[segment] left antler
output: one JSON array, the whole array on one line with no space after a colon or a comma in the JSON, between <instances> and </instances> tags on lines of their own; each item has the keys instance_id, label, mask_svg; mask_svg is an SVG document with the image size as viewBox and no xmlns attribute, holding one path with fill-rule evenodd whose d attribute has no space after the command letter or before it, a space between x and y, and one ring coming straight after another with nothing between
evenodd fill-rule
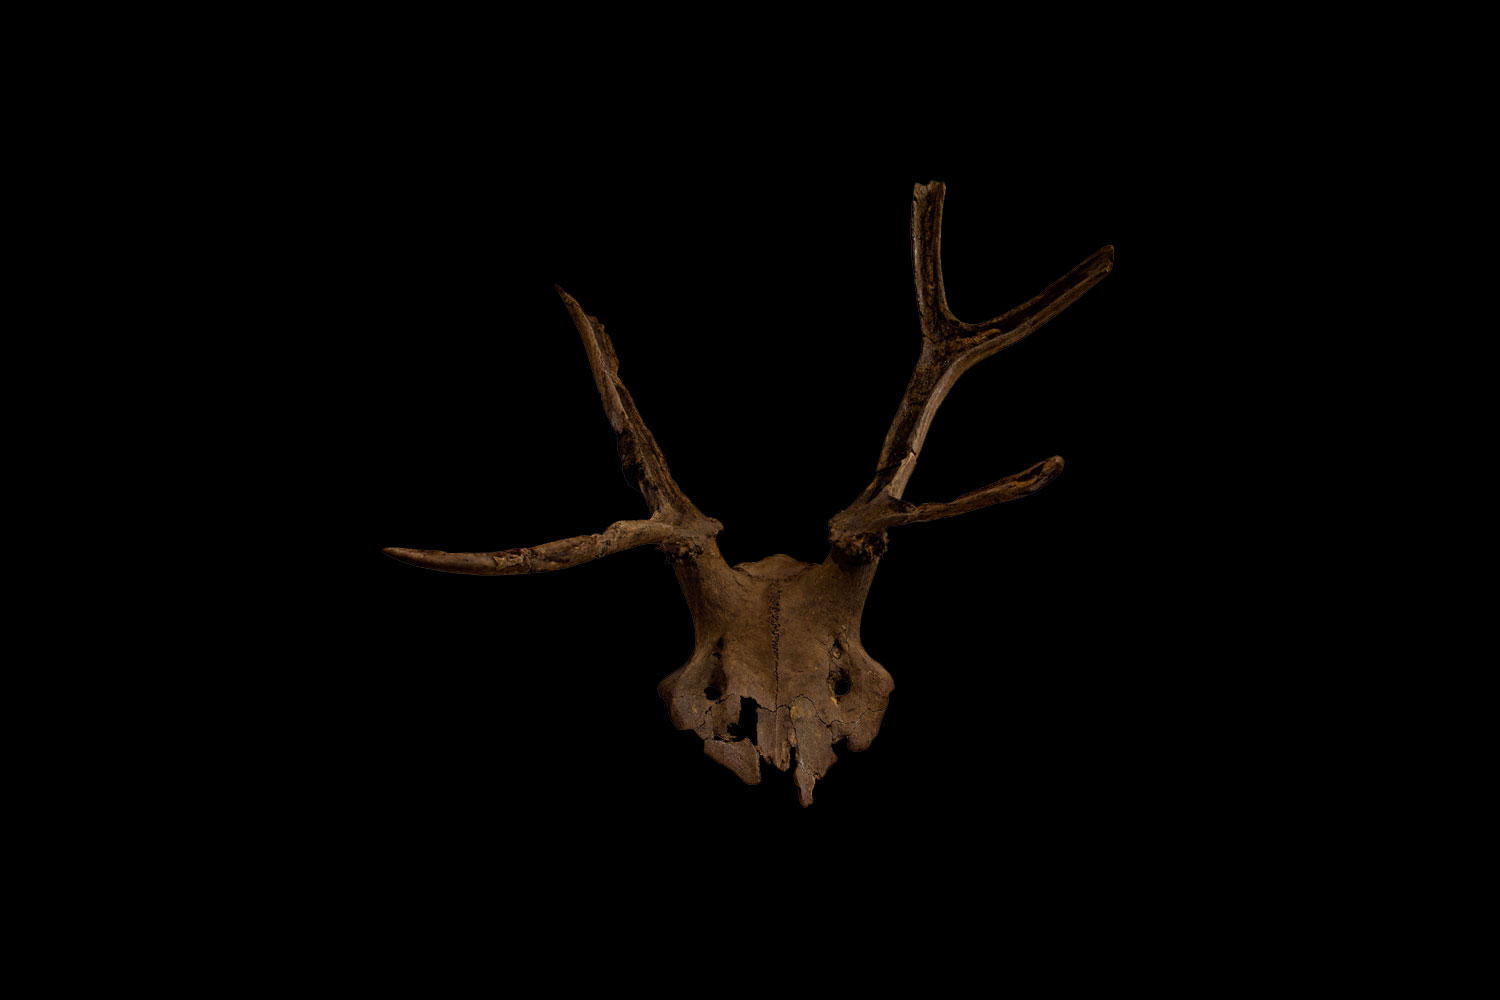
<instances>
[{"instance_id":1,"label":"left antler","mask_svg":"<svg viewBox=\"0 0 1500 1000\"><path fill-rule=\"evenodd\" d=\"M670 474L661 451L618 375L618 358L601 322L587 314L569 294L556 288L580 333L608 419L615 431L622 464L627 475L633 475L652 512L651 519L618 521L597 534L578 536L535 546L480 553L452 553L434 550L387 548L383 552L402 562L429 569L472 575L510 575L535 573L572 567L618 551L654 544L687 561L717 568L724 565L713 538L723 528L719 521L705 516L690 502Z\"/></svg>"},{"instance_id":2,"label":"left antler","mask_svg":"<svg viewBox=\"0 0 1500 1000\"><path fill-rule=\"evenodd\" d=\"M1070 305L1112 270L1114 247L1103 247L1031 300L987 322L973 325L955 319L946 302L940 257L941 218L945 187L938 181L914 187L911 229L914 274L923 342L919 359L880 455L875 478L853 504L830 520L830 537L837 555L864 563L881 555L885 528L955 515L1032 493L1057 477L1064 465L1058 455L947 503L913 505L901 500L935 412L958 378L972 365L1024 339Z\"/></svg>"}]
</instances>

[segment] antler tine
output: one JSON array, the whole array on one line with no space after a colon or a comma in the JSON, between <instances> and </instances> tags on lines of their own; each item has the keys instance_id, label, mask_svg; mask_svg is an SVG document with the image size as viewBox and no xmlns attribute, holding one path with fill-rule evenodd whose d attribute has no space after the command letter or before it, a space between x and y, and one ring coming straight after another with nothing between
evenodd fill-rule
<instances>
[{"instance_id":1,"label":"antler tine","mask_svg":"<svg viewBox=\"0 0 1500 1000\"><path fill-rule=\"evenodd\" d=\"M536 546L481 553L451 553L435 550L385 548L384 553L402 562L418 567L469 575L521 575L569 568L615 552L646 545L674 541L690 546L701 536L665 521L647 520L617 521L600 533L569 538Z\"/></svg>"},{"instance_id":2,"label":"antler tine","mask_svg":"<svg viewBox=\"0 0 1500 1000\"><path fill-rule=\"evenodd\" d=\"M632 475L652 512L651 519L617 521L598 534L577 536L535 546L488 552L451 553L437 550L385 548L385 554L410 565L447 572L474 575L518 575L568 568L626 549L654 544L691 563L708 557L715 565L723 562L712 537L723 528L721 522L703 515L687 498L669 472L665 459L618 374L618 357L598 318L587 315L574 298L556 287L581 337L606 414L616 434L619 454L626 474Z\"/></svg>"},{"instance_id":3,"label":"antler tine","mask_svg":"<svg viewBox=\"0 0 1500 1000\"><path fill-rule=\"evenodd\" d=\"M920 322L924 340L945 339L947 331L959 324L947 305L941 265L940 244L943 201L946 187L938 181L925 185L915 184L911 216L911 235L914 273Z\"/></svg>"},{"instance_id":4,"label":"antler tine","mask_svg":"<svg viewBox=\"0 0 1500 1000\"><path fill-rule=\"evenodd\" d=\"M561 288L555 286L580 334L607 417L617 436L618 448L625 473L633 475L652 512L701 516L671 476L664 457L618 374L619 362L611 341L597 318L586 314L578 302Z\"/></svg>"},{"instance_id":5,"label":"antler tine","mask_svg":"<svg viewBox=\"0 0 1500 1000\"><path fill-rule=\"evenodd\" d=\"M835 551L864 562L879 555L877 539L887 527L950 516L1031 493L1060 474L1063 459L1055 456L1027 470L945 504L910 505L901 500L936 410L959 377L972 365L1024 339L1073 303L1113 269L1114 247L1103 247L1029 301L985 323L964 323L952 315L946 300L940 256L941 226L945 187L940 181L914 187L911 231L915 285L923 342L919 359L882 449L875 477L855 503L829 521Z\"/></svg>"}]
</instances>

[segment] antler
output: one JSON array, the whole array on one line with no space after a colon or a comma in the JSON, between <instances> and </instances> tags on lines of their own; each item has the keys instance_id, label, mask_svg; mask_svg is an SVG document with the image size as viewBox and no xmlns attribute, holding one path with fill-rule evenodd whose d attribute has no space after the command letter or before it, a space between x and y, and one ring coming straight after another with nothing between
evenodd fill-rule
<instances>
[{"instance_id":1,"label":"antler","mask_svg":"<svg viewBox=\"0 0 1500 1000\"><path fill-rule=\"evenodd\" d=\"M828 522L835 552L861 563L878 557L883 549L883 533L887 527L951 516L1035 492L1062 472L1063 460L1057 456L947 503L914 505L901 500L937 408L963 372L976 363L1020 341L1068 307L1113 269L1114 247L1104 247L1027 302L987 322L973 325L955 319L946 302L940 257L941 216L946 187L940 182L915 185L911 229L914 274L923 343L919 359L894 421L886 437L874 479L855 502Z\"/></svg>"},{"instance_id":2,"label":"antler","mask_svg":"<svg viewBox=\"0 0 1500 1000\"><path fill-rule=\"evenodd\" d=\"M559 293L580 334L607 417L617 436L618 448L625 474L633 476L652 513L651 519L617 521L598 534L578 536L531 547L476 553L452 553L434 550L387 548L383 552L404 563L430 569L473 575L504 575L525 574L569 568L621 550L653 544L689 562L706 557L722 562L712 537L723 529L719 521L705 516L690 502L670 474L661 451L618 375L618 358L601 322L585 313L577 302L558 286Z\"/></svg>"}]
</instances>

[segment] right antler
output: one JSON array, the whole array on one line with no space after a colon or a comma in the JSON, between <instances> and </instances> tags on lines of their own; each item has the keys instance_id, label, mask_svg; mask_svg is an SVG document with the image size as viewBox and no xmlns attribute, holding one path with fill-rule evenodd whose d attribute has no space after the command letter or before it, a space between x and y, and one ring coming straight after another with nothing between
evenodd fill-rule
<instances>
[{"instance_id":1,"label":"right antler","mask_svg":"<svg viewBox=\"0 0 1500 1000\"><path fill-rule=\"evenodd\" d=\"M987 322L976 325L955 319L946 302L940 257L941 218L945 187L940 181L914 187L911 229L915 281L923 343L919 359L880 455L876 476L857 500L828 523L835 554L860 564L879 557L884 548L884 530L893 526L951 516L1029 494L1047 484L1061 472L1064 463L1058 455L947 503L913 505L901 499L935 412L958 378L972 365L1024 339L1079 298L1113 268L1114 247L1103 247L1031 300Z\"/></svg>"},{"instance_id":2,"label":"right antler","mask_svg":"<svg viewBox=\"0 0 1500 1000\"><path fill-rule=\"evenodd\" d=\"M472 575L517 575L569 568L618 551L651 544L691 561L703 559L723 564L713 538L723 525L699 512L673 480L662 454L618 374L618 359L603 326L595 317L588 316L576 301L559 287L558 291L581 336L608 419L616 433L620 456L626 476L633 476L653 513L650 519L617 521L598 534L579 536L534 546L489 552L453 553L435 550L387 548L382 551L401 562L429 569Z\"/></svg>"}]
</instances>

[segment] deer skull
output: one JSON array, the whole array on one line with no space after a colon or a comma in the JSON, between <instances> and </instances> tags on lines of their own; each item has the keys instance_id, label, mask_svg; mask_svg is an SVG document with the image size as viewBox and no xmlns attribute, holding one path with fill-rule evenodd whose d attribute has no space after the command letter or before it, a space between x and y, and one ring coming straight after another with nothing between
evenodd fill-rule
<instances>
[{"instance_id":1,"label":"deer skull","mask_svg":"<svg viewBox=\"0 0 1500 1000\"><path fill-rule=\"evenodd\" d=\"M524 548L474 554L393 548L384 551L400 561L425 568L478 575L515 575L567 568L628 548L654 544L668 555L696 625L693 656L658 686L674 725L702 737L706 753L751 785L759 781L761 758L783 771L793 767L802 805L811 805L814 785L836 761L833 745L843 739L854 752L866 749L877 733L893 686L891 675L864 650L859 637L864 603L890 527L947 517L1030 494L1058 476L1064 464L1057 456L949 502L914 505L902 499L934 413L959 376L973 364L1027 337L1103 278L1113 268L1114 248L1104 247L1031 300L984 324L961 323L949 310L944 292L939 249L944 186L936 182L914 188L911 235L922 342L921 355L882 450L874 479L855 502L829 522L831 549L823 563L804 563L783 554L731 567L721 557L715 539L723 524L698 512L672 479L663 456L618 375L618 359L602 325L565 292L558 290L581 336L627 475L635 479L652 512L650 519L615 522L602 532Z\"/></svg>"}]
</instances>

